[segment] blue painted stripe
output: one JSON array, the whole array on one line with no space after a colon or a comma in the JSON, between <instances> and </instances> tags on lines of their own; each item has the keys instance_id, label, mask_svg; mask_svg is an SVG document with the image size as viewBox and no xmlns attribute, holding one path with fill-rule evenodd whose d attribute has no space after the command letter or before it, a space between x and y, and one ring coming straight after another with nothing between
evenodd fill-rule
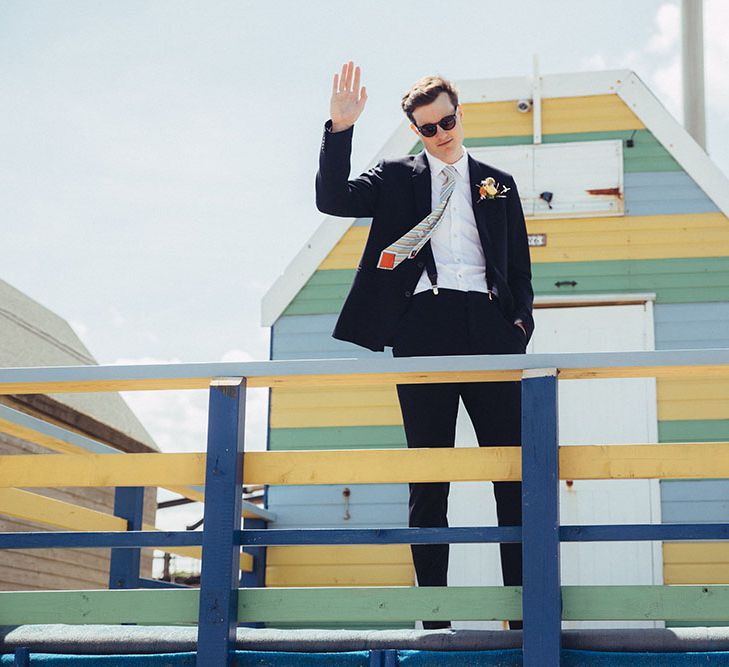
<instances>
[{"instance_id":1,"label":"blue painted stripe","mask_svg":"<svg viewBox=\"0 0 729 667\"><path fill-rule=\"evenodd\" d=\"M718 212L718 208L688 174L684 171L659 172L629 172L624 175L625 216L632 216Z\"/></svg>"},{"instance_id":2,"label":"blue painted stripe","mask_svg":"<svg viewBox=\"0 0 729 667\"><path fill-rule=\"evenodd\" d=\"M276 511L276 521L270 524L274 528L318 527L323 528L348 527L385 527L408 526L408 489L406 484L380 484L364 485L353 485L289 486L270 486L268 498L269 506Z\"/></svg>"},{"instance_id":3,"label":"blue painted stripe","mask_svg":"<svg viewBox=\"0 0 729 667\"><path fill-rule=\"evenodd\" d=\"M656 304L654 312L655 332L655 345L658 350L675 349L705 349L729 347L729 301L725 302Z\"/></svg>"},{"instance_id":4,"label":"blue painted stripe","mask_svg":"<svg viewBox=\"0 0 729 667\"><path fill-rule=\"evenodd\" d=\"M662 514L662 521L667 524L674 523L686 523L690 522L703 523L715 523L727 520L729 517L729 501L720 502L716 501L707 502L698 500L690 502L662 502L661 508Z\"/></svg>"},{"instance_id":5,"label":"blue painted stripe","mask_svg":"<svg viewBox=\"0 0 729 667\"><path fill-rule=\"evenodd\" d=\"M272 358L276 360L288 359L349 358L357 359L378 356L392 357L391 349L387 348L386 352L374 352L347 342L334 339L332 334L338 315L334 314L322 314L320 315L292 315L280 317L274 325L271 334Z\"/></svg>"},{"instance_id":6,"label":"blue painted stripe","mask_svg":"<svg viewBox=\"0 0 729 667\"><path fill-rule=\"evenodd\" d=\"M697 500L706 501L729 501L729 480L725 479L708 479L704 480L661 480L661 494L663 499L668 502L691 501Z\"/></svg>"}]
</instances>

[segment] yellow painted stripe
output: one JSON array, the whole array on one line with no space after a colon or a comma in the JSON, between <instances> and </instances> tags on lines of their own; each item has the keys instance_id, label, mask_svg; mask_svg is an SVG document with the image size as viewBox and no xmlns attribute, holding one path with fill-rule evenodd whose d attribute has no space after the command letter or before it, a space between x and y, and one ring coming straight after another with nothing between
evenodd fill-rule
<instances>
[{"instance_id":1,"label":"yellow painted stripe","mask_svg":"<svg viewBox=\"0 0 729 667\"><path fill-rule=\"evenodd\" d=\"M532 261L538 263L709 257L729 256L729 221L723 213L713 213L569 218L543 220L527 219L528 234L547 234L547 246L530 248ZM354 269L358 266L369 231L370 226L353 226L344 235L321 264L319 269Z\"/></svg>"},{"instance_id":2,"label":"yellow painted stripe","mask_svg":"<svg viewBox=\"0 0 729 667\"><path fill-rule=\"evenodd\" d=\"M729 378L697 377L695 378L672 378L658 379L657 385L658 419L662 421L683 420L729 419Z\"/></svg>"},{"instance_id":3,"label":"yellow painted stripe","mask_svg":"<svg viewBox=\"0 0 729 667\"><path fill-rule=\"evenodd\" d=\"M414 573L409 545L378 545L354 546L328 545L322 546L288 547L269 547L267 551L266 585L270 587L301 586L414 586Z\"/></svg>"},{"instance_id":4,"label":"yellow painted stripe","mask_svg":"<svg viewBox=\"0 0 729 667\"><path fill-rule=\"evenodd\" d=\"M729 544L724 542L676 543L668 543L663 544L664 584L729 584Z\"/></svg>"},{"instance_id":5,"label":"yellow painted stripe","mask_svg":"<svg viewBox=\"0 0 729 667\"><path fill-rule=\"evenodd\" d=\"M371 563L384 564L412 564L411 553L408 545L309 545L305 546L274 546L268 548L267 564L279 566L318 565L366 565Z\"/></svg>"},{"instance_id":6,"label":"yellow painted stripe","mask_svg":"<svg viewBox=\"0 0 729 667\"><path fill-rule=\"evenodd\" d=\"M502 480L519 480L521 471L521 450L517 447L489 447L476 448L433 448L411 449L250 452L246 454L243 481L247 484L335 484ZM204 474L204 454L128 454L121 458L111 455L95 455L84 457L73 455L20 455L0 456L0 487L119 486L157 486L159 476L169 477L177 466L191 474ZM560 478L565 479L697 478L729 477L729 442L613 445L575 445L559 448Z\"/></svg>"},{"instance_id":7,"label":"yellow painted stripe","mask_svg":"<svg viewBox=\"0 0 729 667\"><path fill-rule=\"evenodd\" d=\"M315 387L304 389L288 389L276 388L271 391L270 418L271 428L317 427L328 426L397 425L403 424L396 392L395 385L370 386L347 389L334 389L326 387Z\"/></svg>"},{"instance_id":8,"label":"yellow painted stripe","mask_svg":"<svg viewBox=\"0 0 729 667\"><path fill-rule=\"evenodd\" d=\"M631 129L644 129L644 125L640 120L616 94L577 97L549 98L542 100L542 130L543 134L609 131ZM532 114L518 113L515 101L463 104L464 115L463 119L465 136L470 138L479 137L518 136L532 135Z\"/></svg>"}]
</instances>

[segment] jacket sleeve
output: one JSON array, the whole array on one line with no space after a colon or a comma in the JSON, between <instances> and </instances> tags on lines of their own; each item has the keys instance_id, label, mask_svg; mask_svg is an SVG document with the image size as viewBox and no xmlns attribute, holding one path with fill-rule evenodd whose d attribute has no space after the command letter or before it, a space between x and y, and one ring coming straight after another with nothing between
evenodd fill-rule
<instances>
[{"instance_id":1,"label":"jacket sleeve","mask_svg":"<svg viewBox=\"0 0 729 667\"><path fill-rule=\"evenodd\" d=\"M521 319L527 331L528 338L530 338L534 328L534 323L532 315L533 303L533 291L530 255L526 225L523 210L515 180L510 178L510 190L507 196L508 242L508 283L514 299L514 319Z\"/></svg>"},{"instance_id":2,"label":"jacket sleeve","mask_svg":"<svg viewBox=\"0 0 729 667\"><path fill-rule=\"evenodd\" d=\"M374 214L382 183L383 160L357 178L349 180L351 147L352 143L353 127L341 132L331 133L332 120L326 121L319 158L319 169L316 176L316 204L319 211L327 214L344 217L370 217Z\"/></svg>"}]
</instances>

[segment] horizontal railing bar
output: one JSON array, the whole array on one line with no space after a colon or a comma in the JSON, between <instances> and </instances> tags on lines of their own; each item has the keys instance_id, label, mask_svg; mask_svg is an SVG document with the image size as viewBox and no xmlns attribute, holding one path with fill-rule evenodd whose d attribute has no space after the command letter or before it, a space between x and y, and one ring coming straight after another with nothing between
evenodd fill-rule
<instances>
[{"instance_id":1,"label":"horizontal railing bar","mask_svg":"<svg viewBox=\"0 0 729 667\"><path fill-rule=\"evenodd\" d=\"M339 587L317 588L245 588L238 591L238 622L378 622L426 620L493 620L522 618L521 603L522 587L497 586L470 587ZM198 616L199 589L155 589L56 591L0 591L0 625L56 623L60 617L67 624L112 623L147 623L156 624L196 623ZM715 585L677 586L634 585L630 586L562 586L563 620L663 620L716 622L729 620L729 586Z\"/></svg>"},{"instance_id":2,"label":"horizontal railing bar","mask_svg":"<svg viewBox=\"0 0 729 667\"><path fill-rule=\"evenodd\" d=\"M139 580L139 587L147 589L189 589L193 587L181 583L164 581L165 580L159 580L140 577Z\"/></svg>"},{"instance_id":3,"label":"horizontal railing bar","mask_svg":"<svg viewBox=\"0 0 729 667\"><path fill-rule=\"evenodd\" d=\"M630 524L608 525L586 525L582 526L564 525L560 526L560 540L564 542L636 541L729 540L729 523L693 524L684 523L682 524Z\"/></svg>"},{"instance_id":4,"label":"horizontal railing bar","mask_svg":"<svg viewBox=\"0 0 729 667\"><path fill-rule=\"evenodd\" d=\"M437 528L287 529L253 529L236 531L236 541L243 546L386 544L491 543L521 543L522 527L469 526ZM114 547L121 548L177 546L198 546L202 544L202 531L168 531L164 532L136 531L119 532L107 531L88 532L0 533L0 549L19 548L51 548ZM630 541L658 541L729 540L729 523L709 524L633 524L611 525L569 525L560 527L560 540L565 542Z\"/></svg>"},{"instance_id":5,"label":"horizontal railing bar","mask_svg":"<svg viewBox=\"0 0 729 667\"><path fill-rule=\"evenodd\" d=\"M0 549L70 548L101 548L105 547L124 548L157 548L163 550L170 547L183 547L202 546L202 531L128 531L124 532L106 531L73 532L59 531L50 531L48 532L8 532L0 533Z\"/></svg>"},{"instance_id":6,"label":"horizontal railing bar","mask_svg":"<svg viewBox=\"0 0 729 667\"><path fill-rule=\"evenodd\" d=\"M676 376L687 370L724 376L729 374L729 348L695 350L661 350L657 351L511 355L467 355L432 357L262 361L258 362L227 362L170 364L8 368L0 369L0 394L181 389L206 389L213 378L228 377L246 377L248 387L294 386L320 384L350 385L359 384L446 382L458 378L464 381L520 379L522 369L558 368L562 379L610 377L657 377Z\"/></svg>"},{"instance_id":7,"label":"horizontal railing bar","mask_svg":"<svg viewBox=\"0 0 729 667\"><path fill-rule=\"evenodd\" d=\"M246 546L309 545L330 544L334 545L359 544L415 544L462 543L512 543L521 542L521 527L516 526L498 527L473 527L419 528L351 529L271 529L238 531L239 544Z\"/></svg>"},{"instance_id":8,"label":"horizontal railing bar","mask_svg":"<svg viewBox=\"0 0 729 667\"><path fill-rule=\"evenodd\" d=\"M341 450L317 451L254 451L245 453L244 484L295 485L396 483L456 481L515 481L521 478L521 451L519 447L490 447ZM118 486L167 486L181 483L204 484L206 455L202 453L154 453L117 456L101 455L0 455L0 488L14 487L27 488ZM729 477L729 442L601 445L572 445L559 447L560 478L572 480L591 479L685 479Z\"/></svg>"}]
</instances>

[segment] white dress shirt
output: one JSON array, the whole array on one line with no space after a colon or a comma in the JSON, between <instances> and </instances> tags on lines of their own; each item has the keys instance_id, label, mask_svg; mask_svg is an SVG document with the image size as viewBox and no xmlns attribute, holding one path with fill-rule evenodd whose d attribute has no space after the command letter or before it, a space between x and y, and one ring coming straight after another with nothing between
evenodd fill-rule
<instances>
[{"instance_id":1,"label":"white dress shirt","mask_svg":"<svg viewBox=\"0 0 729 667\"><path fill-rule=\"evenodd\" d=\"M437 283L439 288L446 288L454 290L488 292L485 270L486 262L477 228L472 206L472 197L467 153L463 147L463 156L452 165L456 170L456 184L448 204L435 231L430 237L430 241L438 274ZM435 209L440 202L440 195L446 179L443 169L447 164L425 151L429 163L431 182L431 210ZM424 270L414 290L414 294L433 289L426 270Z\"/></svg>"}]
</instances>

